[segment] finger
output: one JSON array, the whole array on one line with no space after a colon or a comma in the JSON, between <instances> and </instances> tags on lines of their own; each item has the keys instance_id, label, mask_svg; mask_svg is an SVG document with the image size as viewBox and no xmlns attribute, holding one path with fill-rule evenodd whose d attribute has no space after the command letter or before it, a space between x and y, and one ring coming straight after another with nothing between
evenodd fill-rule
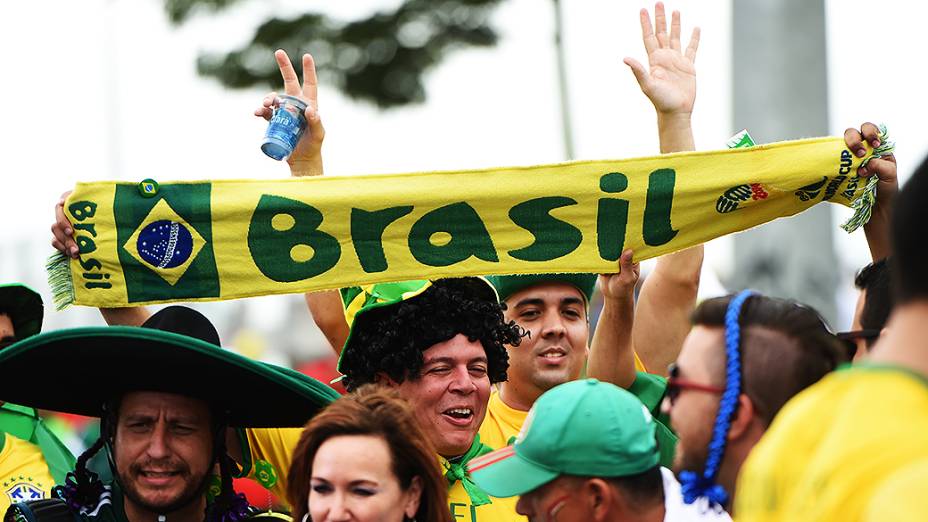
<instances>
[{"instance_id":1,"label":"finger","mask_svg":"<svg viewBox=\"0 0 928 522\"><path fill-rule=\"evenodd\" d=\"M629 66L635 76L638 83L640 87L644 88L647 83L648 79L648 74L643 65L632 57L627 57L622 61Z\"/></svg>"},{"instance_id":2,"label":"finger","mask_svg":"<svg viewBox=\"0 0 928 522\"><path fill-rule=\"evenodd\" d=\"M685 56L692 62L695 62L698 47L700 38L700 27L694 27L692 35L689 44L685 52Z\"/></svg>"},{"instance_id":3,"label":"finger","mask_svg":"<svg viewBox=\"0 0 928 522\"><path fill-rule=\"evenodd\" d=\"M262 106L270 108L271 107L276 107L279 103L279 99L276 92L271 92L265 96L262 102Z\"/></svg>"},{"instance_id":4,"label":"finger","mask_svg":"<svg viewBox=\"0 0 928 522\"><path fill-rule=\"evenodd\" d=\"M320 143L323 141L325 133L318 110L308 106L304 113L307 120L307 129L312 140Z\"/></svg>"},{"instance_id":5,"label":"finger","mask_svg":"<svg viewBox=\"0 0 928 522\"><path fill-rule=\"evenodd\" d=\"M669 47L669 40L667 32L667 28L665 12L663 3L659 2L655 5L655 33L661 48L665 48Z\"/></svg>"},{"instance_id":6,"label":"finger","mask_svg":"<svg viewBox=\"0 0 928 522\"><path fill-rule=\"evenodd\" d=\"M299 80L293 67L285 51L278 49L274 54L282 76L284 84L284 90L287 95L298 96L301 94Z\"/></svg>"},{"instance_id":7,"label":"finger","mask_svg":"<svg viewBox=\"0 0 928 522\"><path fill-rule=\"evenodd\" d=\"M656 38L654 32L651 22L649 12L645 9L640 9L640 20L642 31L642 35L643 41L646 51L649 55L660 46Z\"/></svg>"},{"instance_id":8,"label":"finger","mask_svg":"<svg viewBox=\"0 0 928 522\"><path fill-rule=\"evenodd\" d=\"M860 169L862 175L869 177L871 175L876 174L881 182L895 183L897 179L897 167L894 162L883 158L875 158L870 160L865 168Z\"/></svg>"},{"instance_id":9,"label":"finger","mask_svg":"<svg viewBox=\"0 0 928 522\"><path fill-rule=\"evenodd\" d=\"M318 93L318 84L314 61L313 57L307 53L302 56L303 78L303 95L307 100L310 105L318 109L317 97Z\"/></svg>"},{"instance_id":10,"label":"finger","mask_svg":"<svg viewBox=\"0 0 928 522\"><path fill-rule=\"evenodd\" d=\"M861 132L863 139L867 141L871 146L875 148L880 145L879 135L879 131L878 127L874 124L870 122L866 122L861 125Z\"/></svg>"},{"instance_id":11,"label":"finger","mask_svg":"<svg viewBox=\"0 0 928 522\"><path fill-rule=\"evenodd\" d=\"M56 239L61 243L63 248L61 252L73 258L78 257L78 248L72 236L73 230L70 222L65 214L63 209L64 199L69 192L62 196L62 198L55 207L55 217L56 221L52 226L52 232Z\"/></svg>"},{"instance_id":12,"label":"finger","mask_svg":"<svg viewBox=\"0 0 928 522\"><path fill-rule=\"evenodd\" d=\"M866 155L866 148L863 142L863 138L860 132L854 128L849 128L845 130L844 137L847 148L858 157L862 157Z\"/></svg>"},{"instance_id":13,"label":"finger","mask_svg":"<svg viewBox=\"0 0 928 522\"><path fill-rule=\"evenodd\" d=\"M670 38L670 45L672 49L679 51L681 50L681 25L680 12L675 10L672 15Z\"/></svg>"}]
</instances>

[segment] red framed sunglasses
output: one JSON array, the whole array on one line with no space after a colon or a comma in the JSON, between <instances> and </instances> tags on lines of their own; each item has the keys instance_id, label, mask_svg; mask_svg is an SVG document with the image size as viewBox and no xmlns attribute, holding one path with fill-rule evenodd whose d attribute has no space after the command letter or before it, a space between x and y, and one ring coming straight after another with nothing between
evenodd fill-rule
<instances>
[{"instance_id":1,"label":"red framed sunglasses","mask_svg":"<svg viewBox=\"0 0 928 522\"><path fill-rule=\"evenodd\" d=\"M671 363L668 368L668 377L666 395L672 406L683 390L691 390L717 394L722 394L726 388L711 385L698 383L684 379L679 377L679 368L676 363Z\"/></svg>"}]
</instances>

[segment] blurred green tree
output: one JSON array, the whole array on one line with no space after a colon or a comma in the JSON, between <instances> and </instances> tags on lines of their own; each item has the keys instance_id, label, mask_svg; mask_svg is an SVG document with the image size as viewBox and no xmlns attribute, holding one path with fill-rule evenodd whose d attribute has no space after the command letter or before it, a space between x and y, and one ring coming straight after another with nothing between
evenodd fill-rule
<instances>
[{"instance_id":1,"label":"blurred green tree","mask_svg":"<svg viewBox=\"0 0 928 522\"><path fill-rule=\"evenodd\" d=\"M320 80L333 84L350 97L371 102L384 109L424 101L426 96L423 80L424 73L438 64L450 51L467 46L493 46L498 40L497 33L487 20L501 0L405 0L392 11L379 11L365 18L346 22L333 19L321 13L309 12L290 18L271 18L258 26L250 42L243 47L226 53L203 54L198 57L197 70L202 75L215 78L227 87L238 88L263 86L278 90L282 82L272 54L278 47L286 51L301 75L299 55L309 51L314 57ZM243 0L165 0L165 8L172 23L181 25L199 12L219 11Z\"/></svg>"}]
</instances>

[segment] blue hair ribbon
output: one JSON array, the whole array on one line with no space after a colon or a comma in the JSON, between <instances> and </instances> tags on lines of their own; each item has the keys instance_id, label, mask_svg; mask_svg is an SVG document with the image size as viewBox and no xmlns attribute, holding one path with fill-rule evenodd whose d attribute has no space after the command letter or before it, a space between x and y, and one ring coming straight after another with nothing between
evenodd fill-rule
<instances>
[{"instance_id":1,"label":"blue hair ribbon","mask_svg":"<svg viewBox=\"0 0 928 522\"><path fill-rule=\"evenodd\" d=\"M741 310L746 300L757 293L751 290L743 290L734 296L730 301L725 314L726 384L721 398L703 474L699 474L692 471L680 472L681 490L685 504L691 504L700 498L707 498L710 507L724 507L730 498L728 493L716 480L724 454L727 435L731 425L731 421L738 408L738 400L742 389L740 348L741 332L739 321Z\"/></svg>"}]
</instances>

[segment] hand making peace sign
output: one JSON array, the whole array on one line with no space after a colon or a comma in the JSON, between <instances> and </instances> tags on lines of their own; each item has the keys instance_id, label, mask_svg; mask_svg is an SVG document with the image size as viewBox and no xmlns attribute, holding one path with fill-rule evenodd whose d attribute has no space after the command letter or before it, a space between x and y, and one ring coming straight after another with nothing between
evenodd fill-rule
<instances>
[{"instance_id":1,"label":"hand making peace sign","mask_svg":"<svg viewBox=\"0 0 928 522\"><path fill-rule=\"evenodd\" d=\"M293 176L322 175L322 165L321 148L325 133L318 111L318 85L314 61L310 54L304 54L302 58L303 78L302 86L286 52L279 49L274 54L284 82L284 94L300 98L308 104L304 114L307 121L307 130L287 160ZM267 120L271 118L274 109L279 103L276 91L265 96L261 107L255 110L254 114Z\"/></svg>"}]
</instances>

